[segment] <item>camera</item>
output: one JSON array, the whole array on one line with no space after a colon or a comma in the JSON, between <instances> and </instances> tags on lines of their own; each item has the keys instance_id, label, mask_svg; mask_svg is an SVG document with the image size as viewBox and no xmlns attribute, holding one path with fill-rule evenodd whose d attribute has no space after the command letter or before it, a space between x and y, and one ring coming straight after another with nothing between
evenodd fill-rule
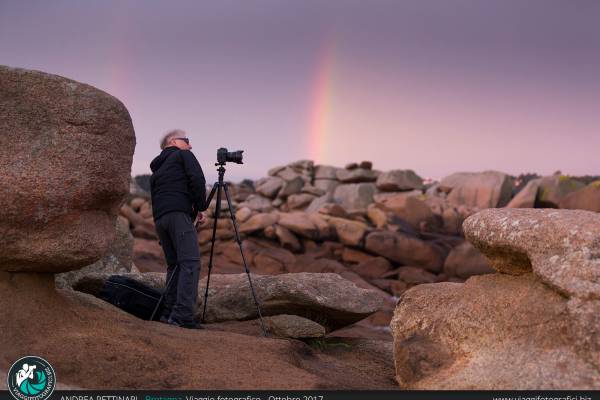
<instances>
[{"instance_id":1,"label":"camera","mask_svg":"<svg viewBox=\"0 0 600 400\"><path fill-rule=\"evenodd\" d=\"M243 150L233 151L235 152L230 152L225 148L219 148L217 151L217 160L219 164L223 165L227 162L233 162L239 164L243 163L242 159L243 157Z\"/></svg>"}]
</instances>

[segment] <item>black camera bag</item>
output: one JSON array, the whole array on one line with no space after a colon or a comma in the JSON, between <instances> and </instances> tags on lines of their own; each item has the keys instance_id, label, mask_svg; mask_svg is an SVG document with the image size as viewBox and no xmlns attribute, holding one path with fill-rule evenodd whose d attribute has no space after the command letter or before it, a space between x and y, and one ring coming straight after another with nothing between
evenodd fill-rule
<instances>
[{"instance_id":1,"label":"black camera bag","mask_svg":"<svg viewBox=\"0 0 600 400\"><path fill-rule=\"evenodd\" d=\"M141 319L149 320L155 307L161 296L162 292L147 285L130 278L118 275L112 275L105 283L99 294L99 298L104 300ZM159 318L162 313L163 306L162 302L155 316L155 320Z\"/></svg>"}]
</instances>

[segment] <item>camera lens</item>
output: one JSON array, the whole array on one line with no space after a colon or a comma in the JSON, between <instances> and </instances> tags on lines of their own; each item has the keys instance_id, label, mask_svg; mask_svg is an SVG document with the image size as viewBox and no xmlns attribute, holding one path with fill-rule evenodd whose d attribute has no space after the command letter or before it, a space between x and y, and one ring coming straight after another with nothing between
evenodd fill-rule
<instances>
[{"instance_id":1,"label":"camera lens","mask_svg":"<svg viewBox=\"0 0 600 400\"><path fill-rule=\"evenodd\" d=\"M227 155L227 161L236 163L241 164L243 163L242 158L243 160L243 150L239 150L239 151L232 152L228 152Z\"/></svg>"}]
</instances>

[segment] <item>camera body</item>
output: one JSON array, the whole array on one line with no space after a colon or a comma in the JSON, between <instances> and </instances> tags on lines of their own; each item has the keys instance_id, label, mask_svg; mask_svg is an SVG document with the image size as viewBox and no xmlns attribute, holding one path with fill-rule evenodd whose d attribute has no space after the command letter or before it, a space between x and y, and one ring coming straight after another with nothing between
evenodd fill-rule
<instances>
[{"instance_id":1,"label":"camera body","mask_svg":"<svg viewBox=\"0 0 600 400\"><path fill-rule=\"evenodd\" d=\"M227 162L233 162L239 164L243 164L243 150L233 151L235 152L230 152L225 148L219 148L217 151L217 163L223 165Z\"/></svg>"}]
</instances>

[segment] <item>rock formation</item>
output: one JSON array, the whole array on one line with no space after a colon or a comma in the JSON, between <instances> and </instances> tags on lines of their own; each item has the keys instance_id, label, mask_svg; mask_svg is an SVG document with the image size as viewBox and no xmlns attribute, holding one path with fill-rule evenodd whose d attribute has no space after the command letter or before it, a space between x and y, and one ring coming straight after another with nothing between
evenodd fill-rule
<instances>
[{"instance_id":1,"label":"rock formation","mask_svg":"<svg viewBox=\"0 0 600 400\"><path fill-rule=\"evenodd\" d=\"M0 157L1 163L0 202L0 235L3 241L0 253L0 271L63 272L80 268L96 261L105 254L115 235L114 223L123 198L129 190L129 174L135 142L134 132L129 114L121 102L109 95L90 86L57 76L34 71L0 66Z\"/></svg>"},{"instance_id":2,"label":"rock formation","mask_svg":"<svg viewBox=\"0 0 600 400\"><path fill-rule=\"evenodd\" d=\"M464 283L443 283L418 286L404 293L397 307L391 324L394 337L396 378L401 387L428 389L600 389L600 214L584 211L517 209L488 209L469 217L464 224L465 235L488 259L498 273L472 277Z\"/></svg>"}]
</instances>

